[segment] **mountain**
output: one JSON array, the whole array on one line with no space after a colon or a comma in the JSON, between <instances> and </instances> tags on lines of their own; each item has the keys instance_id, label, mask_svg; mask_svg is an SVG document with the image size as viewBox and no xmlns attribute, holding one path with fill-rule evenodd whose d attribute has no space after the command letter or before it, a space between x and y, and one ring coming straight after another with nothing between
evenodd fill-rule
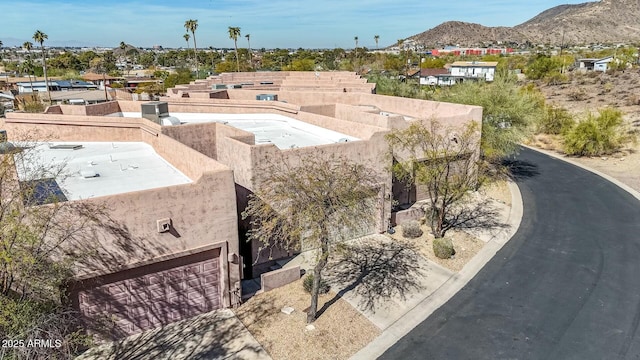
<instances>
[{"instance_id":1,"label":"mountain","mask_svg":"<svg viewBox=\"0 0 640 360\"><path fill-rule=\"evenodd\" d=\"M429 46L457 45L464 46L473 46L495 44L510 44L515 45L524 44L528 42L533 44L572 45L599 43L623 43L640 42L640 0L602 0L595 2L589 2L572 5L561 5L546 10L529 20L519 25L512 27L488 27L477 24L454 21L445 22L429 30L409 38L417 43Z\"/></svg>"}]
</instances>

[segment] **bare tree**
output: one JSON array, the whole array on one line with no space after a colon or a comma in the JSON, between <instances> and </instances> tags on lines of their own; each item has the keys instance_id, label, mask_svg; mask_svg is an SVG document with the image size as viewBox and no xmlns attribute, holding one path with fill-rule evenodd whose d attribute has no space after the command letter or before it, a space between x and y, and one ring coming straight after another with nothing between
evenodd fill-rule
<instances>
[{"instance_id":1,"label":"bare tree","mask_svg":"<svg viewBox=\"0 0 640 360\"><path fill-rule=\"evenodd\" d=\"M248 235L251 240L260 242L266 246L287 249L297 249L311 245L319 248L319 255L313 271L313 285L311 293L311 304L306 321L310 323L316 320L319 292L323 270L327 264L331 253L331 243L347 238L362 229L371 226L376 210L375 200L380 193L382 186L373 170L340 157L314 154L300 159L299 165L284 163L270 164L264 169L266 175L257 185L255 193L250 197L248 206L243 214L243 218L250 218L252 228Z\"/></svg>"},{"instance_id":2,"label":"bare tree","mask_svg":"<svg viewBox=\"0 0 640 360\"><path fill-rule=\"evenodd\" d=\"M445 233L452 228L467 223L481 215L478 211L470 211L459 206L465 200L465 196L477 188L478 176L478 157L480 137L479 126L474 122L462 128L444 128L435 120L428 126L420 122L413 122L405 129L396 129L386 136L390 149L391 155L394 159L393 172L399 178L424 189L429 201L426 211L426 220L436 238L444 237Z\"/></svg>"}]
</instances>

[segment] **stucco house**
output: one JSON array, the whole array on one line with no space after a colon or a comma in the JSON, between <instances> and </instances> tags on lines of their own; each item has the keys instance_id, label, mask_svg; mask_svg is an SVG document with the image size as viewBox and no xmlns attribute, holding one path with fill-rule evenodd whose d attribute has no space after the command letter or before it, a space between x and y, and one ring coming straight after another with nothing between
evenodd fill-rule
<instances>
[{"instance_id":1,"label":"stucco house","mask_svg":"<svg viewBox=\"0 0 640 360\"><path fill-rule=\"evenodd\" d=\"M205 138L213 138L211 125L204 121L197 124L187 124L166 129L171 136L233 168L237 189L238 210L242 211L260 176L259 172L254 171L265 158L290 161L302 154L312 154L319 151L342 154L352 161L373 166L385 181L376 222L369 232L381 232L386 230L390 223L402 222L407 214L403 209L427 196L421 189L409 187L393 178L389 172L385 157L388 147L384 137L391 129L407 127L413 121L429 122L436 119L446 126L463 126L471 121L481 122L482 111L480 107L378 95L374 94L375 84L366 83L357 74L346 72L315 73L311 72L257 72L222 74L218 76L169 89L165 99L169 104L169 112L183 121L180 113L191 112L200 113L213 112L227 114L227 120L220 118L218 122L228 121L230 126L240 122L244 114L253 114L268 113L290 118L334 132L339 133L322 143L312 144L301 139L283 147L278 145L276 140L263 136L265 126L237 127L235 141L214 150ZM246 243L247 248L241 253L245 259L245 275L254 276L272 267L276 259L261 258L257 251L259 244ZM241 240L248 229L248 223L240 221L240 235ZM399 206L393 209L385 199L400 200ZM275 133L276 138L293 134L287 130ZM225 149L236 149L230 156ZM236 88L228 84L242 84ZM209 122L215 117L208 114ZM320 133L317 129L310 132Z\"/></svg>"},{"instance_id":2,"label":"stucco house","mask_svg":"<svg viewBox=\"0 0 640 360\"><path fill-rule=\"evenodd\" d=\"M410 215L405 208L427 196L423 190L396 180L389 171L388 146L384 136L393 129L408 127L411 122L439 121L445 126L460 127L482 118L481 107L376 95L374 85L352 72L256 72L223 74L170 89L159 102L114 101L84 106L59 105L49 107L44 114L10 113L0 125L11 138L20 132L38 129L52 135L49 143L67 148L71 145L82 146L76 150L66 150L76 166L76 185L87 187L89 192L70 201L102 202L110 208L115 225L97 232L95 243L99 250L97 268L78 267L74 281L69 288L70 298L88 321L98 321L103 314L116 320L111 336L122 336L217 308L231 306L240 300L240 279L255 277L274 268L276 260L310 248L302 242L297 250L278 249L269 256L259 252L260 245L245 241L249 222L240 218L250 195L264 176L264 165L271 161L294 163L306 155L338 154L350 160L373 168L381 180L374 221L357 236L386 231L392 223L400 223ZM141 153L159 163L164 172L147 172ZM122 188L116 184L137 183L141 188ZM74 194L73 184L62 183L62 188ZM176 183L155 183L164 178L175 179ZM131 151L119 155L117 151L131 147ZM114 190L107 193L97 191L104 188ZM394 199L399 206L391 207Z\"/></svg>"},{"instance_id":3,"label":"stucco house","mask_svg":"<svg viewBox=\"0 0 640 360\"><path fill-rule=\"evenodd\" d=\"M35 129L48 135L47 142L39 145L39 153L46 162L65 160L70 171L64 179L55 179L67 201L87 202L110 209L104 226L95 226L86 242L67 244L70 248L90 254L87 260L76 265L74 279L68 289L69 299L83 316L88 328L105 338L118 338L219 308L228 307L239 301L241 271L233 174L230 168L163 134L161 126L145 119L125 119L95 115L119 111L118 102L84 106L61 105L50 107L47 114L10 113L1 125L10 140L24 133L32 133Z\"/></svg>"}]
</instances>

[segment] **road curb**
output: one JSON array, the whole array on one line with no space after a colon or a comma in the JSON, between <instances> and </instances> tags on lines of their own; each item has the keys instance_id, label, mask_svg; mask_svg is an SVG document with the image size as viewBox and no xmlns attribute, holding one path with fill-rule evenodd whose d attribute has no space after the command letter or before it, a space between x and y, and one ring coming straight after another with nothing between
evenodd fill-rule
<instances>
[{"instance_id":1,"label":"road curb","mask_svg":"<svg viewBox=\"0 0 640 360\"><path fill-rule=\"evenodd\" d=\"M381 356L385 351L427 318L450 299L472 279L495 255L511 238L517 231L521 223L523 212L523 206L521 194L518 186L509 179L508 184L511 194L512 201L507 221L509 227L500 231L488 241L485 245L462 270L454 274L443 284L383 331L379 336L351 357L350 360L367 360Z\"/></svg>"}]
</instances>

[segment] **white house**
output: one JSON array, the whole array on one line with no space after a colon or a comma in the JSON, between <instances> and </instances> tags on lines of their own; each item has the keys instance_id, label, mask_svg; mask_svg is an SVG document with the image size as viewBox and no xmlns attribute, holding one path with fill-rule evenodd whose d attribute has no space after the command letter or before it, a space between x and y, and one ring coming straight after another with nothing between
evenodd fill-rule
<instances>
[{"instance_id":1,"label":"white house","mask_svg":"<svg viewBox=\"0 0 640 360\"><path fill-rule=\"evenodd\" d=\"M608 69L608 64L615 59L612 56L602 58L598 59L594 58L589 58L579 59L578 61L579 67L578 65L579 70L585 71L589 71L589 70L606 72Z\"/></svg>"},{"instance_id":2,"label":"white house","mask_svg":"<svg viewBox=\"0 0 640 360\"><path fill-rule=\"evenodd\" d=\"M419 77L419 81L420 85L432 85L430 86L439 85L451 85L443 76L449 76L449 70L443 68L439 69L425 68L420 70Z\"/></svg>"},{"instance_id":3,"label":"white house","mask_svg":"<svg viewBox=\"0 0 640 360\"><path fill-rule=\"evenodd\" d=\"M496 68L498 63L496 62L467 61L457 61L450 65L450 72L451 76L462 80L467 79L482 79L486 81L492 81L494 80Z\"/></svg>"}]
</instances>

